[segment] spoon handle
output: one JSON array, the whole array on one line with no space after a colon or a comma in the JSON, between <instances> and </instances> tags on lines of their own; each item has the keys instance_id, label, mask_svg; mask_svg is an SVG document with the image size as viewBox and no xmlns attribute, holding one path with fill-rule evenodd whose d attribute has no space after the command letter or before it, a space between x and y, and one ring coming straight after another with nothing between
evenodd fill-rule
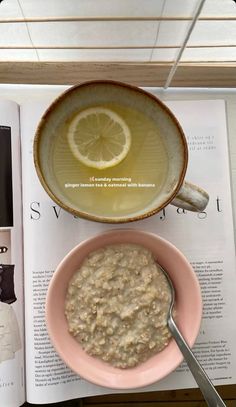
<instances>
[{"instance_id":1,"label":"spoon handle","mask_svg":"<svg viewBox=\"0 0 236 407\"><path fill-rule=\"evenodd\" d=\"M174 321L172 317L169 317L168 321L168 325L171 332L178 346L184 357L186 362L198 385L209 407L227 407L219 395L206 373L203 369L186 342Z\"/></svg>"}]
</instances>

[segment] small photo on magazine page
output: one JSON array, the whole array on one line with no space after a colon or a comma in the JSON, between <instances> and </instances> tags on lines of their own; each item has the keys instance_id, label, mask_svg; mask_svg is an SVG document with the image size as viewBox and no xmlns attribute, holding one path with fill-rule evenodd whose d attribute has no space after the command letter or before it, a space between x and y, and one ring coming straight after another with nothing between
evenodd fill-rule
<instances>
[{"instance_id":1,"label":"small photo on magazine page","mask_svg":"<svg viewBox=\"0 0 236 407\"><path fill-rule=\"evenodd\" d=\"M12 182L12 162L11 139L11 128L7 126L0 125L0 227L13 227L13 205Z\"/></svg>"},{"instance_id":2,"label":"small photo on magazine page","mask_svg":"<svg viewBox=\"0 0 236 407\"><path fill-rule=\"evenodd\" d=\"M5 361L15 358L15 352L21 348L21 343L18 322L13 308L11 304L16 301L14 282L14 271L15 265L11 261L11 230L0 230L0 364Z\"/></svg>"}]
</instances>

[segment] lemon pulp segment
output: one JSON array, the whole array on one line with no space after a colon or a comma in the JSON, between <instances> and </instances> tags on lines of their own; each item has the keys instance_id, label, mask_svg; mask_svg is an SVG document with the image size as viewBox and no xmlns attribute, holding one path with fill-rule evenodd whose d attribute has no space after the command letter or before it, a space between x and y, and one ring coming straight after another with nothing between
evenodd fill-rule
<instances>
[{"instance_id":1,"label":"lemon pulp segment","mask_svg":"<svg viewBox=\"0 0 236 407\"><path fill-rule=\"evenodd\" d=\"M123 119L116 113L109 109L101 107L94 107L83 110L74 117L69 126L68 133L68 140L70 148L74 156L81 162L87 166L99 169L103 169L117 165L125 158L129 151L131 143L131 136L129 128Z\"/></svg>"}]
</instances>

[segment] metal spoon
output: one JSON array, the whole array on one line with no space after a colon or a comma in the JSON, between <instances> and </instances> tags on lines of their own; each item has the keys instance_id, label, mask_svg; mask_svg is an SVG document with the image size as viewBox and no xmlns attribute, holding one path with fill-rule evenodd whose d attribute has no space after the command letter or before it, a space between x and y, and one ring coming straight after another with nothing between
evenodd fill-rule
<instances>
[{"instance_id":1,"label":"metal spoon","mask_svg":"<svg viewBox=\"0 0 236 407\"><path fill-rule=\"evenodd\" d=\"M186 362L202 393L206 402L209 407L227 407L216 390L211 381L189 347L181 333L178 328L173 318L173 308L175 301L175 290L171 280L167 272L159 265L161 269L166 277L170 287L171 291L171 302L168 314L168 319L167 321L169 329L177 344L184 357Z\"/></svg>"}]
</instances>

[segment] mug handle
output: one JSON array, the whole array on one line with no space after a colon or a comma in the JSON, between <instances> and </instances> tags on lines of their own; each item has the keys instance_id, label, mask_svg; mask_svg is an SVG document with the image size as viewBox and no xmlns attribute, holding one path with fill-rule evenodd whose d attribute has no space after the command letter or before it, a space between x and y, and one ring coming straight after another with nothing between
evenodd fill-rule
<instances>
[{"instance_id":1,"label":"mug handle","mask_svg":"<svg viewBox=\"0 0 236 407\"><path fill-rule=\"evenodd\" d=\"M171 202L172 205L191 211L196 212L203 212L207 205L209 200L209 196L207 192L196 185L185 181L182 186L181 188L175 197Z\"/></svg>"}]
</instances>

